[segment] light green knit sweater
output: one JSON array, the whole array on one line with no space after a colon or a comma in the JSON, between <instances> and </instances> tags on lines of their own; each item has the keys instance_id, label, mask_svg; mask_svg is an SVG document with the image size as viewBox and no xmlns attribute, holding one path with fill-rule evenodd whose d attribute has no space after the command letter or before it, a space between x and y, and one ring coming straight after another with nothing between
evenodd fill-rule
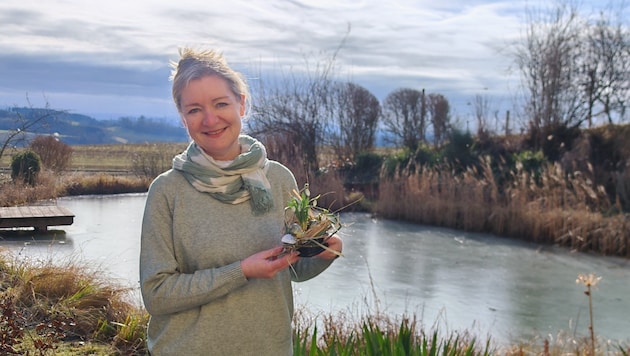
<instances>
[{"instance_id":1,"label":"light green knit sweater","mask_svg":"<svg viewBox=\"0 0 630 356\"><path fill-rule=\"evenodd\" d=\"M207 194L196 191L178 171L171 170L159 176L150 186L142 226L140 264L140 279L142 295L146 309L151 316L148 329L148 348L153 355L292 355L291 323L293 312L293 298L291 280L303 281L318 275L330 265L332 261L315 258L303 258L295 265L296 275L288 269L270 279L246 279L240 267L241 260L259 251L279 246L284 227L283 223L284 207L289 198L289 192L297 186L291 171L279 163L271 161L267 175L271 185L275 209L262 216L253 216L249 202L233 205L220 202Z\"/></svg>"}]
</instances>

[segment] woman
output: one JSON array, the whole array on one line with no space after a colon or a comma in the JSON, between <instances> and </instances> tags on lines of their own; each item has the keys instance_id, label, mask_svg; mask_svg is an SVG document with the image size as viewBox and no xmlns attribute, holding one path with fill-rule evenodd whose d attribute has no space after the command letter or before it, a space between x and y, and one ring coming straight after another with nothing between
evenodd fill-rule
<instances>
[{"instance_id":1,"label":"woman","mask_svg":"<svg viewBox=\"0 0 630 356\"><path fill-rule=\"evenodd\" d=\"M151 317L148 328L148 348L152 355L292 355L292 332L293 298L291 281L303 281L314 277L327 268L342 249L342 241L334 235L327 241L330 249L312 258L300 258L297 252L283 253L280 240L284 232L284 209L292 190L298 188L293 174L281 164L267 159L264 146L254 138L241 134L241 121L248 109L248 88L240 74L231 69L221 55L213 51L197 51L186 48L180 51L181 58L173 67L173 99L192 141L186 150L173 159L173 168L156 178L149 189L142 226L140 262L141 291L145 306Z\"/></svg>"}]
</instances>

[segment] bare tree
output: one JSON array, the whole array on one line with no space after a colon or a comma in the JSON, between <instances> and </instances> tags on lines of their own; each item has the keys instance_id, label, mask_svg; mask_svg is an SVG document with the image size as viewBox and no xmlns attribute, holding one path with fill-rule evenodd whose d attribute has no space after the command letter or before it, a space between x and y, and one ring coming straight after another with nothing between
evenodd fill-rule
<instances>
[{"instance_id":1,"label":"bare tree","mask_svg":"<svg viewBox=\"0 0 630 356\"><path fill-rule=\"evenodd\" d=\"M43 133L49 124L60 112L50 109L48 104L42 109L38 109L32 108L29 100L29 107L25 108L12 108L9 112L10 117L8 119L12 125L0 136L1 141L0 148L0 159L4 154L8 148L19 146L26 146L29 140L39 133Z\"/></svg>"},{"instance_id":2,"label":"bare tree","mask_svg":"<svg viewBox=\"0 0 630 356\"><path fill-rule=\"evenodd\" d=\"M535 130L554 125L579 126L586 116L579 112L584 109L580 104L579 95L575 95L580 87L577 80L576 69L580 52L580 32L583 24L579 19L577 9L566 4L561 4L550 12L542 12L537 14L533 11L528 11L528 23L525 35L521 43L517 44L515 56L517 65L521 74L521 81L526 99L525 112L530 118L529 124L530 128Z\"/></svg>"},{"instance_id":3,"label":"bare tree","mask_svg":"<svg viewBox=\"0 0 630 356\"><path fill-rule=\"evenodd\" d=\"M516 46L515 59L521 74L521 81L525 99L524 111L529 119L529 128L531 137L538 146L543 146L550 133L564 131L571 132L585 122L591 126L595 117L603 117L610 123L624 120L630 95L630 36L623 14L627 4L622 1L617 9L609 8L608 14L602 12L594 22L580 16L577 7L569 0L562 0L549 11L541 10L538 14L530 10L528 14L528 23L525 35L520 43ZM616 23L612 20L616 13L617 19Z\"/></svg>"},{"instance_id":4,"label":"bare tree","mask_svg":"<svg viewBox=\"0 0 630 356\"><path fill-rule=\"evenodd\" d=\"M488 122L490 117L490 101L488 97L480 94L476 94L474 98L472 105L473 113L475 118L477 122L477 135L482 136L490 133L489 124Z\"/></svg>"},{"instance_id":5,"label":"bare tree","mask_svg":"<svg viewBox=\"0 0 630 356\"><path fill-rule=\"evenodd\" d=\"M299 77L297 73L270 87L266 87L263 82L259 82L257 101L254 105L255 116L247 122L251 133L263 137L281 134L292 138L294 145L298 147L307 171L313 172L319 167L317 151L323 140L323 132L330 114L331 109L332 81L330 77L330 67L319 68L314 77Z\"/></svg>"},{"instance_id":6,"label":"bare tree","mask_svg":"<svg viewBox=\"0 0 630 356\"><path fill-rule=\"evenodd\" d=\"M131 171L136 177L151 180L153 179L163 172L167 171L172 166L172 157L178 153L165 151L160 145L146 143L143 146L141 150L135 150L132 155L131 162L132 164Z\"/></svg>"},{"instance_id":7,"label":"bare tree","mask_svg":"<svg viewBox=\"0 0 630 356\"><path fill-rule=\"evenodd\" d=\"M630 32L620 19L615 25L611 20L611 16L602 12L596 22L588 27L584 41L580 70L582 95L583 104L586 108L589 127L593 125L593 117L604 116L609 123L613 123L615 115L622 121L625 116L626 108L630 99ZM622 9L616 9L619 13L623 13Z\"/></svg>"},{"instance_id":8,"label":"bare tree","mask_svg":"<svg viewBox=\"0 0 630 356\"><path fill-rule=\"evenodd\" d=\"M335 116L337 120L337 124L331 127L330 139L330 144L335 150L339 159L349 159L353 161L359 153L369 151L373 148L375 139L376 130L381 112L381 108L379 100L368 90L363 87L353 83L348 82L337 85L334 98L335 100L333 107L335 110Z\"/></svg>"},{"instance_id":9,"label":"bare tree","mask_svg":"<svg viewBox=\"0 0 630 356\"><path fill-rule=\"evenodd\" d=\"M448 136L448 133L450 129L450 105L446 97L440 94L433 93L428 95L428 109L433 127L434 143L436 147L442 144Z\"/></svg>"},{"instance_id":10,"label":"bare tree","mask_svg":"<svg viewBox=\"0 0 630 356\"><path fill-rule=\"evenodd\" d=\"M427 108L424 90L420 91L414 89L404 88L396 90L388 95L385 100L383 107L383 119L387 132L391 135L386 139L395 145L415 150L420 144L426 140L426 124Z\"/></svg>"},{"instance_id":11,"label":"bare tree","mask_svg":"<svg viewBox=\"0 0 630 356\"><path fill-rule=\"evenodd\" d=\"M350 30L348 26L348 31L331 56L312 65L311 58L305 56L305 72L292 71L278 79L258 80L254 91L257 99L253 106L255 116L248 121L248 127L250 132L263 138L281 135L291 139L301 157L299 157L304 163L306 172L315 172L319 167L318 150L324 141L324 137L332 120L334 87L334 75L337 55L343 46Z\"/></svg>"}]
</instances>

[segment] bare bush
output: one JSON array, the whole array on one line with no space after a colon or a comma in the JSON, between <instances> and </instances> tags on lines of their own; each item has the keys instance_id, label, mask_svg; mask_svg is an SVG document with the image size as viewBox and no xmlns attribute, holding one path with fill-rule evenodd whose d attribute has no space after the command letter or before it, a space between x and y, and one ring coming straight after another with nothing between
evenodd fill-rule
<instances>
[{"instance_id":1,"label":"bare bush","mask_svg":"<svg viewBox=\"0 0 630 356\"><path fill-rule=\"evenodd\" d=\"M70 146L60 141L55 136L37 136L30 142L30 148L40 156L43 166L55 172L63 172L70 164L73 150Z\"/></svg>"},{"instance_id":2,"label":"bare bush","mask_svg":"<svg viewBox=\"0 0 630 356\"><path fill-rule=\"evenodd\" d=\"M147 145L147 149L133 154L132 159L132 171L135 176L142 178L153 179L170 168L172 164L172 159L174 155L172 152L168 152L162 151L158 145L153 144L151 145Z\"/></svg>"}]
</instances>

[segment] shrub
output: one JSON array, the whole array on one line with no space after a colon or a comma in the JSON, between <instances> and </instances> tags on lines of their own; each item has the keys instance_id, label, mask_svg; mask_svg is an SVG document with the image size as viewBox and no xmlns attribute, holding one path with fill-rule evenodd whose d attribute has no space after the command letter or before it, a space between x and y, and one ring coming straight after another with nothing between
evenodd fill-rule
<instances>
[{"instance_id":1,"label":"shrub","mask_svg":"<svg viewBox=\"0 0 630 356\"><path fill-rule=\"evenodd\" d=\"M31 150L26 150L13 156L11 163L11 178L15 181L19 179L22 179L24 183L31 185L35 185L36 181L42 165L41 160L38 154Z\"/></svg>"},{"instance_id":2,"label":"shrub","mask_svg":"<svg viewBox=\"0 0 630 356\"><path fill-rule=\"evenodd\" d=\"M544 155L542 151L533 152L529 150L526 150L513 154L512 159L515 164L517 172L518 171L522 170L532 175L537 183L539 181L546 160Z\"/></svg>"},{"instance_id":3,"label":"shrub","mask_svg":"<svg viewBox=\"0 0 630 356\"><path fill-rule=\"evenodd\" d=\"M35 152L40 156L43 166L56 172L60 172L64 170L69 166L71 159L73 150L70 146L60 141L55 136L36 136L31 142L29 146L31 150Z\"/></svg>"},{"instance_id":4,"label":"shrub","mask_svg":"<svg viewBox=\"0 0 630 356\"><path fill-rule=\"evenodd\" d=\"M574 140L579 136L579 128L575 127L569 127L565 124L552 124L539 128L531 128L525 138L525 144L533 150L542 150L545 156L549 161L554 162L559 161L563 154L572 149Z\"/></svg>"},{"instance_id":5,"label":"shrub","mask_svg":"<svg viewBox=\"0 0 630 356\"><path fill-rule=\"evenodd\" d=\"M384 169L384 173L386 177L394 177L395 173L403 169L408 165L412 155L411 151L407 149L402 149L386 157L383 164Z\"/></svg>"},{"instance_id":6,"label":"shrub","mask_svg":"<svg viewBox=\"0 0 630 356\"><path fill-rule=\"evenodd\" d=\"M379 174L383 161L383 157L375 153L363 152L358 154L353 165L349 166L346 173L345 182L347 184L366 184L377 183Z\"/></svg>"},{"instance_id":7,"label":"shrub","mask_svg":"<svg viewBox=\"0 0 630 356\"><path fill-rule=\"evenodd\" d=\"M442 153L445 161L449 163L454 167L456 172L460 173L466 170L466 169L477 165L480 160L473 150L475 142L470 132L465 132L453 131L449 141L443 148Z\"/></svg>"},{"instance_id":8,"label":"shrub","mask_svg":"<svg viewBox=\"0 0 630 356\"><path fill-rule=\"evenodd\" d=\"M419 165L425 167L433 167L439 163L440 157L439 153L434 149L426 145L422 145L416 150L414 158L415 162Z\"/></svg>"},{"instance_id":9,"label":"shrub","mask_svg":"<svg viewBox=\"0 0 630 356\"><path fill-rule=\"evenodd\" d=\"M134 153L132 159L132 171L134 175L140 178L153 179L171 167L172 159L175 153L162 151L160 146L154 144L152 145L148 145L145 149L140 152Z\"/></svg>"}]
</instances>

